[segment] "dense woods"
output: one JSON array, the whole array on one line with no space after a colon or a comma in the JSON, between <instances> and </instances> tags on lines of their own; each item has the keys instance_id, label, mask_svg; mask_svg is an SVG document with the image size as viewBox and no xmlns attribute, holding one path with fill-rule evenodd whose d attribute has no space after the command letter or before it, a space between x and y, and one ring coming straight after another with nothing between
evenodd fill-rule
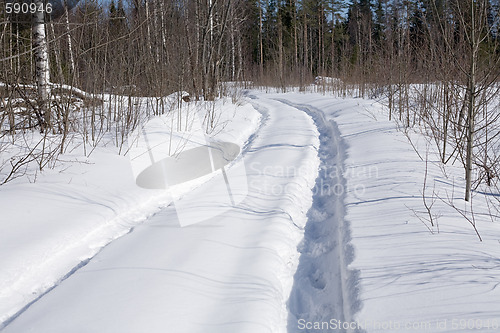
<instances>
[{"instance_id":1,"label":"dense woods","mask_svg":"<svg viewBox=\"0 0 500 333\"><path fill-rule=\"evenodd\" d=\"M358 84L364 96L373 83L381 87L391 84L442 82L452 78L466 82L465 73L459 73L469 65L471 46L478 61L477 75L496 75L485 71L494 68L497 53L498 7L496 2L463 0L446 1L436 0L371 0L349 1L327 0L277 0L263 1L197 0L162 1L158 0L113 0L109 1L81 0L76 7L55 1L55 10L45 16L50 66L50 82L70 84L89 92L112 91L118 87L133 86L136 94L159 95L182 89L205 98L214 98L219 92L219 82L245 80L280 86L310 84L315 76L327 76ZM30 15L7 15L4 2L1 11L1 33L0 80L7 83L32 83L35 75L32 27L35 21ZM475 30L477 41L472 41Z\"/></svg>"},{"instance_id":2,"label":"dense woods","mask_svg":"<svg viewBox=\"0 0 500 333\"><path fill-rule=\"evenodd\" d=\"M357 0L349 1L327 0L264 0L250 1L220 0L114 0L108 1L53 1L53 13L17 15L7 13L8 2L0 3L0 118L3 135L29 129L65 134L72 129L70 121L76 95L86 108L93 109L89 114L91 124L101 119L100 129L109 130L113 127L101 120L125 121L118 131L125 131L137 125L132 96L148 96L156 99L156 112L166 112L162 97L176 91L188 91L194 100L212 100L225 95L228 81L277 87L283 91L292 86L305 87L315 81L320 88L342 96L351 95L378 99L387 105L389 116L406 128L421 127L432 139L439 152L442 163L461 161L465 171L467 187L464 198L469 199L471 190L483 183L492 186L498 177L498 112L496 99L499 70L499 3L491 0ZM104 93L130 97L109 104L107 111L100 104ZM93 124L90 137L95 141ZM59 94L59 100L49 97Z\"/></svg>"}]
</instances>

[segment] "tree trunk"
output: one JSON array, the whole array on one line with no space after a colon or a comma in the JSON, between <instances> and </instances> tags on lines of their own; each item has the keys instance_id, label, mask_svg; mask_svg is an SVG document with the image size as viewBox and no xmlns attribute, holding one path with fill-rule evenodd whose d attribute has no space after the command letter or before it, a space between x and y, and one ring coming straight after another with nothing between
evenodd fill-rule
<instances>
[{"instance_id":1,"label":"tree trunk","mask_svg":"<svg viewBox=\"0 0 500 333\"><path fill-rule=\"evenodd\" d=\"M466 163L466 183L465 200L470 201L472 171L473 142L475 107L475 97L476 93L475 88L476 82L476 77L477 55L479 44L476 39L475 14L475 2L471 1L471 36L471 47L469 76L468 89L468 106L467 129L467 140Z\"/></svg>"},{"instance_id":2,"label":"tree trunk","mask_svg":"<svg viewBox=\"0 0 500 333\"><path fill-rule=\"evenodd\" d=\"M469 80L469 95L468 108L467 131L467 140L466 163L466 183L465 200L468 201L470 200L471 185L472 169L472 148L473 144L474 122L474 116L475 94L475 77L474 79L475 71L475 64L473 61L471 64L471 76Z\"/></svg>"},{"instance_id":3,"label":"tree trunk","mask_svg":"<svg viewBox=\"0 0 500 333\"><path fill-rule=\"evenodd\" d=\"M263 51L263 21L262 4L260 0L259 2L259 57L260 55L259 64L259 71L260 79L264 78L263 77L263 64L264 60Z\"/></svg>"},{"instance_id":4,"label":"tree trunk","mask_svg":"<svg viewBox=\"0 0 500 333\"><path fill-rule=\"evenodd\" d=\"M48 52L43 11L37 11L33 16L33 26L32 30L33 34L33 45L35 61L35 72L37 84L38 96L38 104L40 112L43 116L43 120L41 126L42 130L48 129L51 125L49 100L50 94L50 78L49 65ZM36 0L35 3L37 8L44 8L44 0Z\"/></svg>"},{"instance_id":5,"label":"tree trunk","mask_svg":"<svg viewBox=\"0 0 500 333\"><path fill-rule=\"evenodd\" d=\"M278 59L279 65L278 63L279 69L279 75L280 85L284 93L285 85L284 87L283 66L283 62L284 64L283 57L283 27L281 17L282 16L278 13L278 48L279 54Z\"/></svg>"},{"instance_id":6,"label":"tree trunk","mask_svg":"<svg viewBox=\"0 0 500 333\"><path fill-rule=\"evenodd\" d=\"M67 43L71 74L74 75L75 73L75 63L73 55L73 50L71 36L69 22L69 13L67 5L67 1L63 1L64 9L65 26Z\"/></svg>"}]
</instances>

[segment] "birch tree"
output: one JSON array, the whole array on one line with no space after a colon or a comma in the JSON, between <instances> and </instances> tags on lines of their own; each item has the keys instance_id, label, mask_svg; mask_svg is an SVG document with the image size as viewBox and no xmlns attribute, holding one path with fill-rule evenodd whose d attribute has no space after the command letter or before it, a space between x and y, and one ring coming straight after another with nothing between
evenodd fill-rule
<instances>
[{"instance_id":1,"label":"birch tree","mask_svg":"<svg viewBox=\"0 0 500 333\"><path fill-rule=\"evenodd\" d=\"M43 119L39 119L42 131L48 130L51 125L50 105L49 101L50 97L50 76L48 52L45 24L45 11L44 13L45 4L43 0L36 0L35 2L37 10L33 15L33 25L32 29L33 37L33 49L35 60L35 73L37 86L39 114L43 115Z\"/></svg>"}]
</instances>

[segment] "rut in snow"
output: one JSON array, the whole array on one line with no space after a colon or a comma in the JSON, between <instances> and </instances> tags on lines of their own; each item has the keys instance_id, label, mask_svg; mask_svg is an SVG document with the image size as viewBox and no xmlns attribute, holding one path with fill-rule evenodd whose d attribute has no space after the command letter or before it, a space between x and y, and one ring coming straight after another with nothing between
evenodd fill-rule
<instances>
[{"instance_id":1,"label":"rut in snow","mask_svg":"<svg viewBox=\"0 0 500 333\"><path fill-rule=\"evenodd\" d=\"M340 134L338 127L333 120L327 120L323 112L310 106L294 104L286 100L277 99L278 101L303 111L312 117L320 133L320 145L319 149L320 167L319 173L313 193L313 204L307 214L308 220L306 226L303 240L298 249L301 253L300 259L288 305L290 313L288 324L288 332L309 332L305 327L305 323L321 322L329 322L333 325L323 330L312 329L313 332L330 332L335 324L341 326L339 322L352 322L353 314L359 310L361 304L357 298L357 281L358 272L346 269L354 257L354 251L350 243L351 236L348 222L344 220L345 212L345 207L344 203L346 183L343 173L346 154L346 145ZM336 328L335 332L349 332L354 331Z\"/></svg>"}]
</instances>

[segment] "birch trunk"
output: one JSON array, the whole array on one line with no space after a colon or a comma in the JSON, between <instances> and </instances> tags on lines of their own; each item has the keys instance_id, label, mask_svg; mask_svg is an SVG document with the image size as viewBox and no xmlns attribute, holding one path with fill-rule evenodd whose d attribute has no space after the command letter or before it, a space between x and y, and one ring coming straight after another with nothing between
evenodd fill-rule
<instances>
[{"instance_id":1,"label":"birch trunk","mask_svg":"<svg viewBox=\"0 0 500 333\"><path fill-rule=\"evenodd\" d=\"M69 57L70 69L72 75L75 74L75 63L73 55L73 50L71 36L69 22L69 13L67 5L67 0L63 1L64 11L65 25L66 35L68 50Z\"/></svg>"},{"instance_id":2,"label":"birch trunk","mask_svg":"<svg viewBox=\"0 0 500 333\"><path fill-rule=\"evenodd\" d=\"M259 71L260 79L262 79L264 70L263 69L264 56L263 55L263 19L262 4L260 0L259 1L259 57Z\"/></svg>"},{"instance_id":3,"label":"birch trunk","mask_svg":"<svg viewBox=\"0 0 500 333\"><path fill-rule=\"evenodd\" d=\"M472 177L472 161L473 151L474 129L475 112L476 78L477 57L479 45L479 43L476 39L475 12L475 5L474 1L471 1L471 27L470 38L471 47L469 76L468 97L467 137L466 164L466 182L465 201L470 201Z\"/></svg>"},{"instance_id":4,"label":"birch trunk","mask_svg":"<svg viewBox=\"0 0 500 333\"><path fill-rule=\"evenodd\" d=\"M43 115L43 123L41 124L42 130L48 129L51 125L49 100L50 92L50 88L49 84L50 80L48 50L45 27L44 16L44 11L37 11L33 16L33 26L32 30L33 36L33 45L35 61L35 73L37 84L39 112ZM35 3L37 8L44 8L44 0L36 0Z\"/></svg>"}]
</instances>

